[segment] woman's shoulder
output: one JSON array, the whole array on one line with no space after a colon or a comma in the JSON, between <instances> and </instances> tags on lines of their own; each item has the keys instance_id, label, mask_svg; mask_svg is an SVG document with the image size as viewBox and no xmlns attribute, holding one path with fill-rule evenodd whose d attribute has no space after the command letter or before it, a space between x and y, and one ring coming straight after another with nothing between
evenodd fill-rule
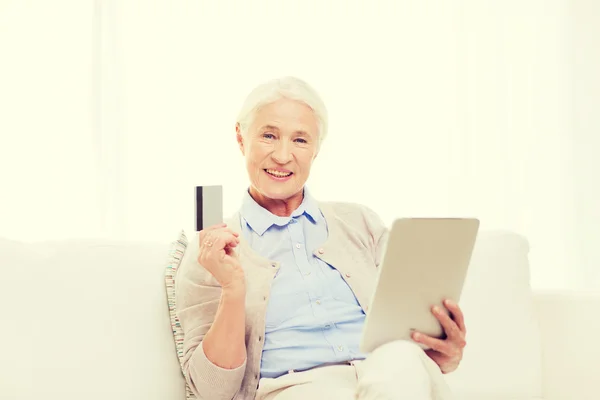
<instances>
[{"instance_id":1,"label":"woman's shoulder","mask_svg":"<svg viewBox=\"0 0 600 400\"><path fill-rule=\"evenodd\" d=\"M361 203L351 202L338 202L327 201L319 203L321 209L324 214L328 214L348 225L359 228L366 228L372 231L379 231L385 229L385 225L379 214L370 207Z\"/></svg>"}]
</instances>

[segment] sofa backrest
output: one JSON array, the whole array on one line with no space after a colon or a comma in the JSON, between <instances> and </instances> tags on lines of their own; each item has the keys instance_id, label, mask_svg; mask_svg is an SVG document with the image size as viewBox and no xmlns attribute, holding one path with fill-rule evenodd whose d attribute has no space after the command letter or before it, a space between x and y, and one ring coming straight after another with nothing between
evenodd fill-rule
<instances>
[{"instance_id":1,"label":"sofa backrest","mask_svg":"<svg viewBox=\"0 0 600 400\"><path fill-rule=\"evenodd\" d=\"M494 231L482 231L478 236L460 303L465 315L467 334L467 345L461 365L457 371L447 375L447 380L456 393L460 394L459 398L485 398L482 394L493 394L501 398L541 398L542 385L541 374L541 346L539 325L535 314L530 281L530 271L528 259L529 247L528 241L523 237L510 232Z\"/></svg>"}]
</instances>

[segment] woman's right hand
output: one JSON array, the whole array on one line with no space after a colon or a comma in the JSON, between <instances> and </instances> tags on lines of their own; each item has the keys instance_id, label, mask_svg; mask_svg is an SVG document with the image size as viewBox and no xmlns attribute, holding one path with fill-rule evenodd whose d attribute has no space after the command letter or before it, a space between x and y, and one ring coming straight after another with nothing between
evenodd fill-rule
<instances>
[{"instance_id":1,"label":"woman's right hand","mask_svg":"<svg viewBox=\"0 0 600 400\"><path fill-rule=\"evenodd\" d=\"M240 243L239 234L234 232L228 228L226 224L222 223L207 228L199 232L199 251L198 262L203 267L215 278L224 289L232 288L236 289L245 288L245 276L237 254L233 249Z\"/></svg>"}]
</instances>

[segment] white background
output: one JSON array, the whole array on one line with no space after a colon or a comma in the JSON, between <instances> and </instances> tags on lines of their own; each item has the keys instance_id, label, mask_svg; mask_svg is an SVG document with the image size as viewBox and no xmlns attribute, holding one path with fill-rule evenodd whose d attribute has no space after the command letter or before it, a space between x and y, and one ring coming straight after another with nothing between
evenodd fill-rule
<instances>
[{"instance_id":1,"label":"white background","mask_svg":"<svg viewBox=\"0 0 600 400\"><path fill-rule=\"evenodd\" d=\"M417 1L202 1L62 0L48 1L0 0L0 236L20 240L49 240L79 237L108 237L131 240L173 241L179 230L194 231L194 186L224 184L226 215L236 211L248 182L243 161L235 142L234 120L245 95L259 82L283 75L295 75L306 80L322 94L330 113L330 130L308 184L317 199L362 202L376 210L387 223L398 216L477 216L485 229L509 230L526 236L531 245L532 283L536 288L600 288L600 162L595 156L600 148L600 77L600 3L593 0Z\"/></svg>"}]
</instances>

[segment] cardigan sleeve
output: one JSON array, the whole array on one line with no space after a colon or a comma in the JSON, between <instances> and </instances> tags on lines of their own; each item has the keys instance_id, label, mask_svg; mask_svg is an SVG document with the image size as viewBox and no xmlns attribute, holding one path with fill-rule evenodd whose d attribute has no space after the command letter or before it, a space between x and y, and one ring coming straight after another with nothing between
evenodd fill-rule
<instances>
[{"instance_id":1,"label":"cardigan sleeve","mask_svg":"<svg viewBox=\"0 0 600 400\"><path fill-rule=\"evenodd\" d=\"M386 248L389 235L389 229L377 213L367 206L362 206L363 210L362 210L365 221L371 242L371 247L376 266L379 267L382 261Z\"/></svg>"},{"instance_id":2,"label":"cardigan sleeve","mask_svg":"<svg viewBox=\"0 0 600 400\"><path fill-rule=\"evenodd\" d=\"M213 323L219 305L222 290L216 279L198 263L199 240L197 233L194 239L189 243L177 272L175 285L177 314L184 334L182 365L185 378L191 390L198 399L221 400L231 400L239 390L245 373L246 361L240 366L234 369L224 369L214 364L207 358L202 345L203 339Z\"/></svg>"}]
</instances>

